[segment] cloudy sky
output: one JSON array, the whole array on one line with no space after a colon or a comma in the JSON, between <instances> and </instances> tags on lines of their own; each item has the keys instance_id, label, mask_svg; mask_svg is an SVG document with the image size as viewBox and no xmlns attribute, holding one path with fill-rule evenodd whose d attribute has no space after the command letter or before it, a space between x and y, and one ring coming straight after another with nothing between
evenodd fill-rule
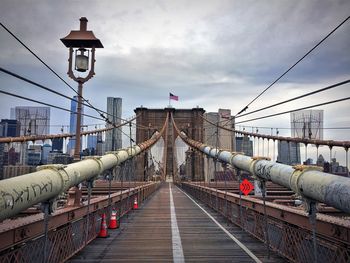
<instances>
[{"instance_id":1,"label":"cloudy sky","mask_svg":"<svg viewBox=\"0 0 350 263\"><path fill-rule=\"evenodd\" d=\"M237 1L231 0L155 1L106 1L86 1L2 0L0 6L0 21L15 34L73 86L77 84L66 76L68 52L60 40L72 30L79 28L79 17L88 17L88 26L103 43L104 48L96 51L96 76L84 85L84 95L94 106L106 110L106 96L123 97L123 117L133 116L133 109L141 105L152 108L165 107L168 103L169 92L179 96L179 101L172 104L177 108L203 107L208 113L222 107L229 109L235 114L350 14L350 2L346 0L303 0L293 1L285 0ZM252 110L345 80L350 78L350 21L348 21L301 63L248 108ZM1 67L17 73L70 96L74 93L48 70L4 30L0 28L1 51L0 56ZM1 89L68 108L71 102L55 96L0 72ZM247 117L256 117L349 96L350 88L348 84L327 92ZM324 127L350 127L349 101L324 107ZM0 94L0 118L8 118L11 107L34 104ZM245 124L249 126L290 127L289 114L278 117ZM51 125L69 125L69 114L52 108ZM350 140L349 130L324 130L325 139L335 139ZM86 123L101 123L99 121L86 119ZM87 109L85 113L96 114L91 110ZM286 129L280 134L290 135ZM50 131L54 132L58 129L53 127Z\"/></svg>"}]
</instances>

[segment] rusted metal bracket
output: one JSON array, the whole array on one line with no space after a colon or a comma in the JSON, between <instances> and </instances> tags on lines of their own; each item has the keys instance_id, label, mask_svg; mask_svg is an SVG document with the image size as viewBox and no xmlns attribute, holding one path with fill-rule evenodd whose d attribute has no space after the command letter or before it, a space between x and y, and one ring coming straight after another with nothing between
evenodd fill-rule
<instances>
[{"instance_id":1,"label":"rusted metal bracket","mask_svg":"<svg viewBox=\"0 0 350 263\"><path fill-rule=\"evenodd\" d=\"M77 188L79 187L73 186L75 187L71 187L68 191L67 207L77 207L82 205L81 200L82 194L81 189Z\"/></svg>"},{"instance_id":2,"label":"rusted metal bracket","mask_svg":"<svg viewBox=\"0 0 350 263\"><path fill-rule=\"evenodd\" d=\"M258 156L254 156L251 158L255 161L256 160L266 160L271 161L271 158L270 157Z\"/></svg>"}]
</instances>

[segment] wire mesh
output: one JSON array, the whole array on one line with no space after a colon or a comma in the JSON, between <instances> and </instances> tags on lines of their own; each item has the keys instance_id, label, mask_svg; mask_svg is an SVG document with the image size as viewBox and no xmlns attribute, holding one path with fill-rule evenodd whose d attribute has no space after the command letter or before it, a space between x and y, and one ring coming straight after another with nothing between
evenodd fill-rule
<instances>
[{"instance_id":1,"label":"wire mesh","mask_svg":"<svg viewBox=\"0 0 350 263\"><path fill-rule=\"evenodd\" d=\"M312 232L295 225L271 217L267 217L268 235L270 246L272 250L294 262L314 262L312 236ZM224 216L228 215L229 220L260 240L266 242L264 232L265 225L264 222L264 214L258 212L247 207L240 208L238 204L231 202L228 198L229 206L229 211L226 215L223 208L225 203L221 196L219 202L219 207L216 209L215 203L216 191L204 192L203 188L193 186L183 183L182 188L196 198L199 199ZM345 263L350 262L350 248L349 244L337 241L317 234L317 263L330 263L328 262Z\"/></svg>"},{"instance_id":2,"label":"wire mesh","mask_svg":"<svg viewBox=\"0 0 350 263\"><path fill-rule=\"evenodd\" d=\"M47 262L53 263L58 262L64 262L83 248L90 242L97 237L100 230L101 222L101 215L110 211L109 207L104 207L67 224L61 227L48 232L48 240L46 245L48 258ZM22 243L13 248L0 252L0 263L6 262L40 263L45 261L44 258L45 236L43 235ZM132 206L131 200L139 193L137 191L130 195L130 200L125 198L112 205L113 207L120 206L120 211L119 218L131 210ZM148 196L155 191L156 187L151 187L144 190L145 195Z\"/></svg>"}]
</instances>

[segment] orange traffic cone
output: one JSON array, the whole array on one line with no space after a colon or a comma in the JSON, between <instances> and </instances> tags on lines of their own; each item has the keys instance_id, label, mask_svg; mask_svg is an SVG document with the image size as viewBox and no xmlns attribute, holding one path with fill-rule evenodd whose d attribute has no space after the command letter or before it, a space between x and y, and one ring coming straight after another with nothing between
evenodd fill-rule
<instances>
[{"instance_id":1,"label":"orange traffic cone","mask_svg":"<svg viewBox=\"0 0 350 263\"><path fill-rule=\"evenodd\" d=\"M116 210L113 209L111 215L110 221L109 223L109 227L107 228L111 229L115 229L119 227L118 224L117 218L117 214Z\"/></svg>"},{"instance_id":2,"label":"orange traffic cone","mask_svg":"<svg viewBox=\"0 0 350 263\"><path fill-rule=\"evenodd\" d=\"M98 237L102 237L104 238L108 237L107 227L106 222L106 215L104 214L102 214L101 219L102 219L101 222L101 226L100 231L98 235Z\"/></svg>"},{"instance_id":3,"label":"orange traffic cone","mask_svg":"<svg viewBox=\"0 0 350 263\"><path fill-rule=\"evenodd\" d=\"M134 202L133 209L138 209L138 203L137 198L135 195Z\"/></svg>"}]
</instances>

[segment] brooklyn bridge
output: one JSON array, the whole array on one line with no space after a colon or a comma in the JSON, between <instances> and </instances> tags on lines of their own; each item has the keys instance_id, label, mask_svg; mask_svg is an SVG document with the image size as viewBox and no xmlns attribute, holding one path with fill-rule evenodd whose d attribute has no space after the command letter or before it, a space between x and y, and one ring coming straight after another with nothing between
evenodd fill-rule
<instances>
[{"instance_id":1,"label":"brooklyn bridge","mask_svg":"<svg viewBox=\"0 0 350 263\"><path fill-rule=\"evenodd\" d=\"M0 67L1 81L6 87L0 89L1 96L0 107L14 106L10 119L3 119L0 124L0 262L345 262L350 262L350 183L348 154L350 143L348 139L349 107L349 71L312 84L301 81L303 88L293 89L286 80L274 98L270 89L297 68L301 62L341 33L349 35L349 14L326 34L317 35L318 42L309 41L308 51L298 53L297 59L262 90L260 84L251 89L238 88L245 82L227 76L201 86L208 93L191 90L191 85L179 88L188 98L189 103L182 107L177 91L169 94L169 104L158 103L158 90L156 86L143 93L144 82L171 68L184 66L180 60L170 66L162 60L153 71L144 72L146 66L141 63L148 58L134 46L127 50L113 44L106 44L110 38L106 36L105 47L92 31L87 30L87 18L81 16L79 30L72 31L56 41L68 54L68 76L78 88L73 87L59 74L28 43L6 25L1 22L1 35L11 39L54 76L55 80L75 93L73 97L48 84L32 70L30 74L22 74L20 70L28 65L16 67L4 57L7 62ZM100 58L107 66L101 76L110 82L120 72L142 72L142 80L137 76L121 77L106 94L103 85L96 87L93 100L87 100L85 88L101 77L95 74L95 63L101 48L110 50ZM121 98L114 98L118 86L131 100L147 106L122 106L132 109L129 118L121 118ZM54 113L52 119L64 122L63 111L70 116L70 123L56 132L49 132L50 110ZM164 86L176 89L182 82L191 67L186 67L180 78L161 82ZM220 65L214 59L205 70L216 69L207 74L204 69L199 79L214 78ZM124 59L134 52L138 53L131 68L125 69ZM12 88L12 80L31 87L22 92ZM98 106L100 93L107 96L107 111ZM347 62L347 53L332 64L327 56L328 67ZM115 50L121 53L117 67L109 57ZM226 85L227 80L240 91L231 96ZM253 85L260 71L243 78ZM335 126L323 126L324 114L328 110L333 113L324 118ZM42 107L12 105L19 101ZM56 101L61 99L72 104L70 109ZM252 53L239 54L244 58L257 55ZM310 71L305 70L303 77L312 78ZM231 56L227 50L220 63ZM275 49L270 55L269 60L280 52ZM52 149L57 142L61 147L59 151ZM230 103L223 105L225 97L230 97ZM103 122L93 125L86 119ZM157 41L163 41L163 36L158 32ZM255 107L250 106L258 100L262 103ZM36 96L37 92L45 92L46 96ZM103 19L100 29L108 26ZM335 66L334 72L342 71L341 67ZM280 117L290 115L290 122ZM213 42L226 41L222 36ZM198 79L189 80L195 87ZM196 59L191 65L204 63ZM283 108L293 102L294 108ZM259 125L246 125L259 120ZM215 53L225 52L216 47ZM219 109L216 113L209 103ZM292 128L283 126L285 120ZM135 12L134 16L141 16L142 12ZM246 97L253 97L247 105ZM168 57L165 49L162 59ZM199 36L191 33L192 40ZM239 108L237 115L230 113ZM253 114L269 111L259 116ZM293 91L284 95L284 90Z\"/></svg>"}]
</instances>

